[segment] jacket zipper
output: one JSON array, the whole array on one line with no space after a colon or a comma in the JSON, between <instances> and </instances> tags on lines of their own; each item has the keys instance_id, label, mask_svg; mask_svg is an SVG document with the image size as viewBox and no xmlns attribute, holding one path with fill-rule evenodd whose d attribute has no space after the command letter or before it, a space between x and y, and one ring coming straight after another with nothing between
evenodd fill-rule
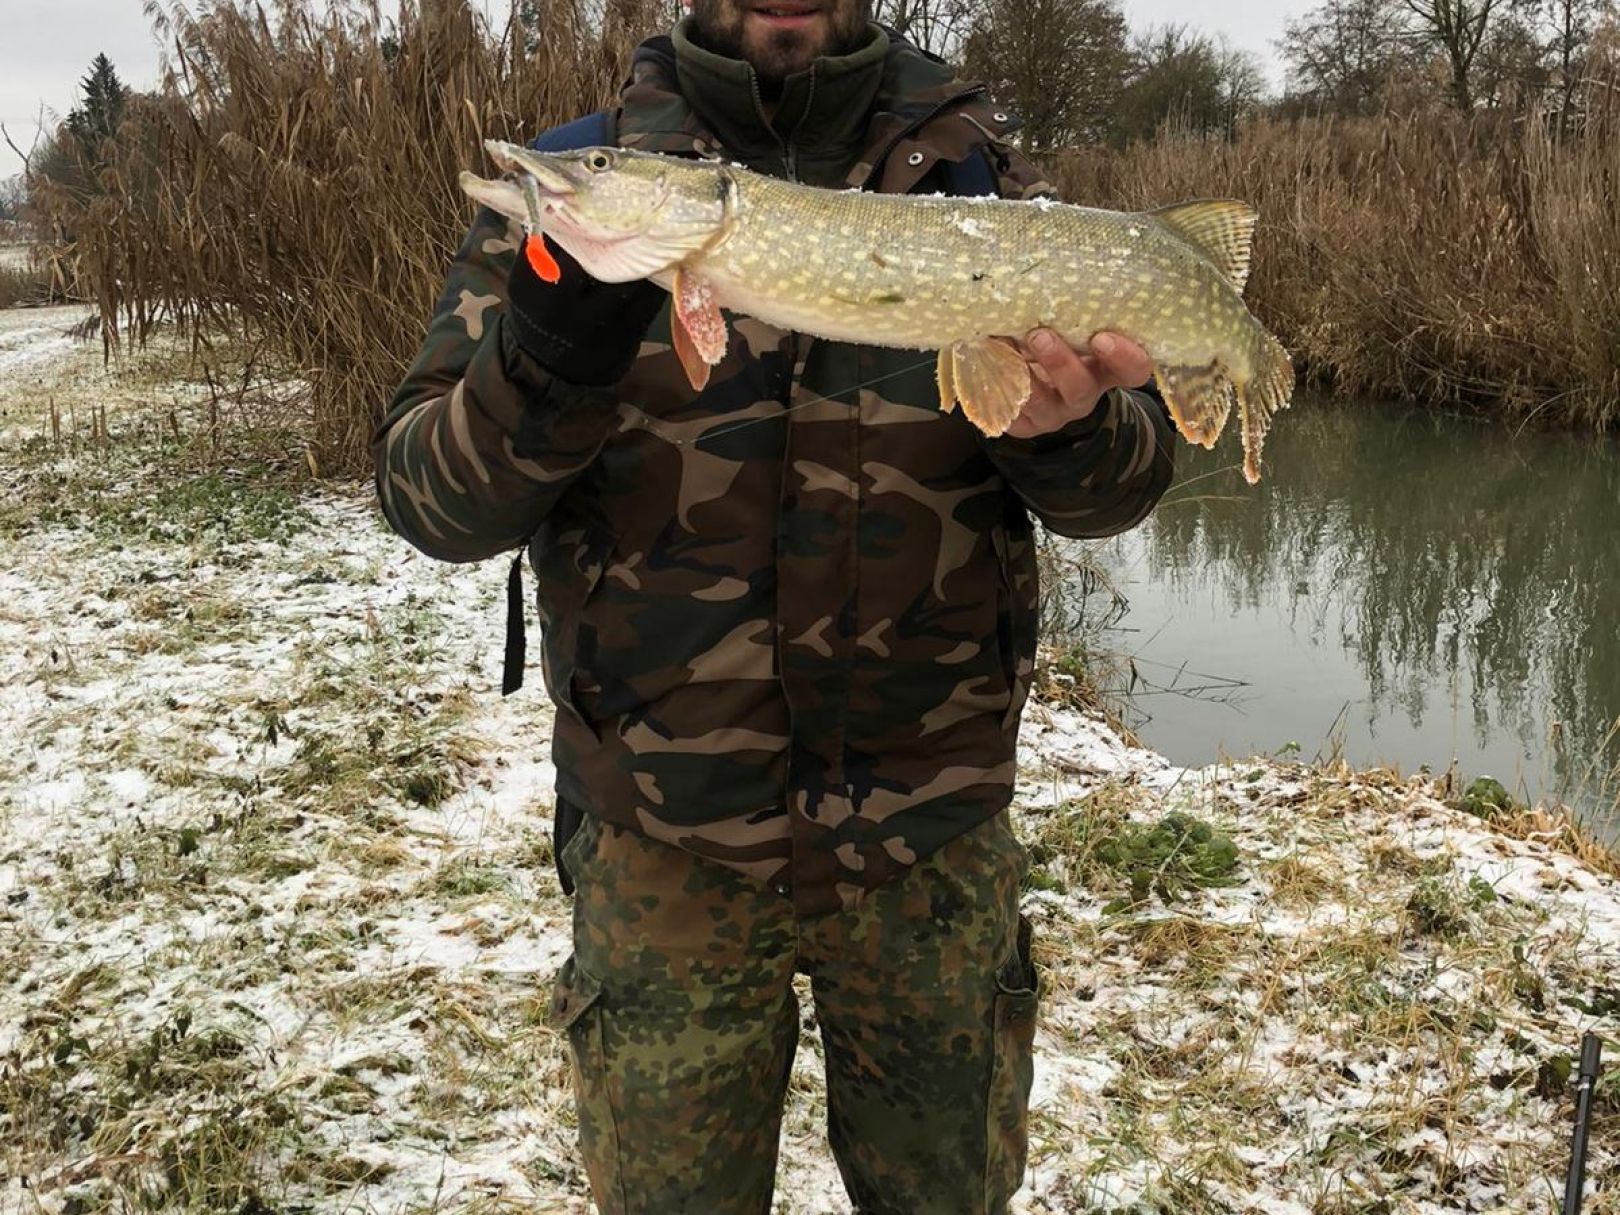
<instances>
[{"instance_id":1,"label":"jacket zipper","mask_svg":"<svg viewBox=\"0 0 1620 1215\"><path fill-rule=\"evenodd\" d=\"M774 123L768 118L759 89L757 76L750 72L749 86L758 116L777 141L784 168L786 179L792 182L798 183L796 155L796 148L792 141L784 138L776 129Z\"/></svg>"}]
</instances>

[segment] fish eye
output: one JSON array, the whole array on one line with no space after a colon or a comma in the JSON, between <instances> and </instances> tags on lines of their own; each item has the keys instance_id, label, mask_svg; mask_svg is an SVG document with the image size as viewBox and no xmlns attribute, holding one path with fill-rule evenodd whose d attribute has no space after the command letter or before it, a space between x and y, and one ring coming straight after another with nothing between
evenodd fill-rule
<instances>
[{"instance_id":1,"label":"fish eye","mask_svg":"<svg viewBox=\"0 0 1620 1215\"><path fill-rule=\"evenodd\" d=\"M612 163L612 157L605 151L599 149L592 151L585 156L584 161L587 168L594 172L603 172L610 168Z\"/></svg>"}]
</instances>

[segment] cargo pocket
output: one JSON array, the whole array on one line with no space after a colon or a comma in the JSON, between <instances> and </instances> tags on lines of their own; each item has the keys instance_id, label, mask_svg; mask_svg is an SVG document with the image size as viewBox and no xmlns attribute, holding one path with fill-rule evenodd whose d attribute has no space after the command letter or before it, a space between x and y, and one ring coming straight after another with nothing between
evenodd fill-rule
<instances>
[{"instance_id":1,"label":"cargo pocket","mask_svg":"<svg viewBox=\"0 0 1620 1215\"><path fill-rule=\"evenodd\" d=\"M1032 930L1027 917L1019 916L1015 951L997 974L993 1011L993 1058L987 1105L987 1160L985 1182L985 1215L1003 1215L1023 1180L1027 1157L1029 1098L1033 1082L1033 1061L1039 982L1031 957Z\"/></svg>"},{"instance_id":2,"label":"cargo pocket","mask_svg":"<svg viewBox=\"0 0 1620 1215\"><path fill-rule=\"evenodd\" d=\"M600 1215L616 1215L624 1210L616 1122L611 1101L612 1091L604 1045L601 981L579 967L571 955L554 981L548 1023L568 1039L579 1131L579 1146Z\"/></svg>"},{"instance_id":3,"label":"cargo pocket","mask_svg":"<svg viewBox=\"0 0 1620 1215\"><path fill-rule=\"evenodd\" d=\"M580 543L583 555L572 559L559 572L554 555L545 565L537 564L537 606L542 623L541 664L544 683L558 709L576 724L587 729L600 740L599 733L582 708L582 692L593 685L594 634L584 617L599 594L611 550L611 540L589 539ZM581 654L582 645L590 652Z\"/></svg>"}]
</instances>

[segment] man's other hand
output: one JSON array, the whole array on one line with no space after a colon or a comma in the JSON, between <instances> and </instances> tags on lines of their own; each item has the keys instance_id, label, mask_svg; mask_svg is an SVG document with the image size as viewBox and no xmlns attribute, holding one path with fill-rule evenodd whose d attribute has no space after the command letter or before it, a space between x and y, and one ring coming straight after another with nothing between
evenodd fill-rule
<instances>
[{"instance_id":1,"label":"man's other hand","mask_svg":"<svg viewBox=\"0 0 1620 1215\"><path fill-rule=\"evenodd\" d=\"M1088 351L1074 348L1052 330L1034 329L1019 347L1032 368L1032 395L1005 433L1015 438L1030 438L1057 431L1067 424L1084 419L1094 411L1105 392L1115 388L1141 386L1151 378L1151 360L1143 347L1117 334L1101 332L1093 336Z\"/></svg>"}]
</instances>

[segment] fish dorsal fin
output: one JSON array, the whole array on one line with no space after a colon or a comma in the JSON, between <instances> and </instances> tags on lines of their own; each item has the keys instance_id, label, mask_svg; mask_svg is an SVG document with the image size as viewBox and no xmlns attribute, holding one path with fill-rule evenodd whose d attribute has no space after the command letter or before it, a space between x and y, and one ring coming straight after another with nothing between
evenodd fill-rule
<instances>
[{"instance_id":1,"label":"fish dorsal fin","mask_svg":"<svg viewBox=\"0 0 1620 1215\"><path fill-rule=\"evenodd\" d=\"M1169 227L1193 246L1242 292L1250 269L1251 243L1258 216L1252 206L1237 200L1202 200L1177 204L1148 213Z\"/></svg>"}]
</instances>

